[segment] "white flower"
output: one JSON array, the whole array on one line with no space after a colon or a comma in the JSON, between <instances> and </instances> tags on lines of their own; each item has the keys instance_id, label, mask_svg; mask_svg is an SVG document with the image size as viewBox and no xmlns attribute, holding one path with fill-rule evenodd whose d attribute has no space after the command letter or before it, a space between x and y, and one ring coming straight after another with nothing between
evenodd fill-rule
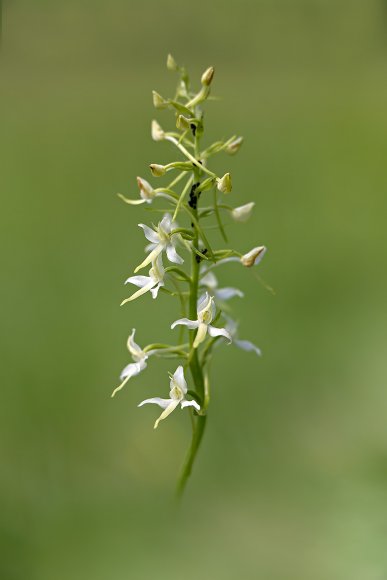
<instances>
[{"instance_id":1,"label":"white flower","mask_svg":"<svg viewBox=\"0 0 387 580\"><path fill-rule=\"evenodd\" d=\"M255 204L254 202L251 202L244 205L235 208L231 211L231 215L234 220L234 221L243 223L245 222L250 218L253 208Z\"/></svg>"},{"instance_id":2,"label":"white flower","mask_svg":"<svg viewBox=\"0 0 387 580\"><path fill-rule=\"evenodd\" d=\"M137 329L133 329L131 334L128 339L127 344L128 349L132 357L135 362L129 364L125 367L121 373L120 377L121 383L113 392L111 396L114 397L115 394L124 387L131 377L138 375L141 371L145 369L147 365L146 361L149 356L155 352L150 350L147 354L135 343L134 338L135 333Z\"/></svg>"},{"instance_id":3,"label":"white flower","mask_svg":"<svg viewBox=\"0 0 387 580\"><path fill-rule=\"evenodd\" d=\"M268 249L264 246L260 246L254 248L250 251L242 256L240 260L243 265L247 267L251 267L258 264L262 259L267 250Z\"/></svg>"},{"instance_id":4,"label":"white flower","mask_svg":"<svg viewBox=\"0 0 387 580\"><path fill-rule=\"evenodd\" d=\"M124 284L131 283L141 288L128 298L124 300L121 304L122 305L139 297L149 291L151 292L153 298L156 299L161 286L164 286L164 277L165 271L162 260L162 255L160 252L152 263L152 267L149 271L149 277L140 275L129 277Z\"/></svg>"},{"instance_id":5,"label":"white flower","mask_svg":"<svg viewBox=\"0 0 387 580\"><path fill-rule=\"evenodd\" d=\"M262 354L260 349L250 341L238 339L238 325L236 321L230 317L224 314L227 321L226 328L232 337L233 341L233 345L245 351L250 352L255 352L259 357Z\"/></svg>"},{"instance_id":6,"label":"white flower","mask_svg":"<svg viewBox=\"0 0 387 580\"><path fill-rule=\"evenodd\" d=\"M143 229L145 237L152 243L147 248L151 250L147 258L135 269L135 273L157 259L157 256L165 250L168 258L173 263L181 264L185 261L177 254L175 247L176 243L176 236L171 236L170 234L174 226L171 216L169 214L165 214L162 220L154 230L143 224L137 224Z\"/></svg>"},{"instance_id":7,"label":"white flower","mask_svg":"<svg viewBox=\"0 0 387 580\"><path fill-rule=\"evenodd\" d=\"M182 409L186 407L191 406L200 411L200 406L195 400L188 401L185 397L188 390L186 381L184 375L183 367L179 366L170 380L170 399L165 399L156 397L144 400L137 406L140 407L146 404L155 404L159 406L164 410L160 416L156 421L153 428L156 429L161 421L171 414L180 403Z\"/></svg>"},{"instance_id":8,"label":"white flower","mask_svg":"<svg viewBox=\"0 0 387 580\"><path fill-rule=\"evenodd\" d=\"M140 177L137 177L137 182L140 192L140 199L130 199L119 193L118 196L126 203L132 205L139 205L145 203L151 204L156 197L161 197L165 198L169 200L173 200L173 198L167 194L154 189L153 188L148 181Z\"/></svg>"},{"instance_id":9,"label":"white flower","mask_svg":"<svg viewBox=\"0 0 387 580\"><path fill-rule=\"evenodd\" d=\"M200 280L200 286L208 289L214 296L214 297L220 301L226 301L236 296L241 297L241 299L244 295L242 291L236 288L230 287L218 288L218 281L216 277L212 271L208 271L204 273L204 276Z\"/></svg>"},{"instance_id":10,"label":"white flower","mask_svg":"<svg viewBox=\"0 0 387 580\"><path fill-rule=\"evenodd\" d=\"M205 340L207 333L212 337L223 336L231 342L232 339L229 333L226 329L218 328L211 326L211 323L215 316L216 309L213 297L211 297L207 292L198 300L197 313L198 319L194 321L184 318L175 321L171 326L172 329L178 325L182 325L186 326L190 329L197 329L197 331L193 345L195 349Z\"/></svg>"}]
</instances>

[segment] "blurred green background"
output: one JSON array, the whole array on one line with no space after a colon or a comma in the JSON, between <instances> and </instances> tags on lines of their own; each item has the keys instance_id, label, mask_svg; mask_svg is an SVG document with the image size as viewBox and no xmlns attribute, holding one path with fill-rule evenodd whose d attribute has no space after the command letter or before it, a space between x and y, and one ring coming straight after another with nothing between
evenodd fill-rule
<instances>
[{"instance_id":1,"label":"blurred green background","mask_svg":"<svg viewBox=\"0 0 387 580\"><path fill-rule=\"evenodd\" d=\"M271 580L382 580L387 578L387 420L386 309L387 3L380 0L254 0L181 3L176 1L25 1L4 3L1 72L0 185L1 189L0 238L2 253L0 450L0 580L254 579ZM171 148L150 141L151 89L170 96L176 80L164 67L168 51L189 68L195 80L208 65L216 66L213 93L223 98L206 106L207 142L236 132L246 138L238 157L219 157L216 169L233 173L235 205L256 201L255 216L246 226L228 225L229 238L241 252L261 243L270 248L258 272L277 293L273 296L248 272L231 265L223 270L222 281L245 290L246 300L233 302L241 323L240 335L259 344L265 354L260 360L231 347L220 349L212 370L213 396L205 439L181 511L176 511L171 496L191 431L186 413L177 412L154 433L152 427L157 408L135 408L147 396L166 395L168 365L155 362L112 401L110 394L129 359L124 343L133 326L140 344L172 337L167 325L177 317L176 303L164 294L156 303L148 296L121 309L118 303L129 294L122 284L143 253L143 236L136 223L151 219L142 208L128 208L117 199L116 192L137 196L136 175L148 177L148 163L171 160ZM171 118L163 111L157 117L166 128Z\"/></svg>"}]
</instances>

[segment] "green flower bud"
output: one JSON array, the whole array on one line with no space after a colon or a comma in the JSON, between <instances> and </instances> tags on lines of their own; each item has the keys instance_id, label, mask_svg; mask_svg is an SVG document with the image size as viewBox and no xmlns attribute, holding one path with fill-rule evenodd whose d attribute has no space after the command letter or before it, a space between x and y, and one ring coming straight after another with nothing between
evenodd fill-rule
<instances>
[{"instance_id":1,"label":"green flower bud","mask_svg":"<svg viewBox=\"0 0 387 580\"><path fill-rule=\"evenodd\" d=\"M168 54L167 61L167 69L171 71L176 71L178 68L178 66L175 60L171 54Z\"/></svg>"},{"instance_id":2,"label":"green flower bud","mask_svg":"<svg viewBox=\"0 0 387 580\"><path fill-rule=\"evenodd\" d=\"M167 107L168 105L168 101L165 100L160 94L155 91L152 91L153 103L154 107L157 109L163 109Z\"/></svg>"},{"instance_id":3,"label":"green flower bud","mask_svg":"<svg viewBox=\"0 0 387 580\"><path fill-rule=\"evenodd\" d=\"M214 67L210 66L212 67L207 68L206 71L202 74L201 81L201 85L209 87L213 79L214 73Z\"/></svg>"},{"instance_id":4,"label":"green flower bud","mask_svg":"<svg viewBox=\"0 0 387 580\"><path fill-rule=\"evenodd\" d=\"M162 176L166 173L166 169L165 166L158 164L150 164L150 169L153 175L153 176L157 177Z\"/></svg>"},{"instance_id":5,"label":"green flower bud","mask_svg":"<svg viewBox=\"0 0 387 580\"><path fill-rule=\"evenodd\" d=\"M239 137L232 141L226 148L226 152L231 155L232 155L236 154L239 150L243 142L243 137Z\"/></svg>"}]
</instances>

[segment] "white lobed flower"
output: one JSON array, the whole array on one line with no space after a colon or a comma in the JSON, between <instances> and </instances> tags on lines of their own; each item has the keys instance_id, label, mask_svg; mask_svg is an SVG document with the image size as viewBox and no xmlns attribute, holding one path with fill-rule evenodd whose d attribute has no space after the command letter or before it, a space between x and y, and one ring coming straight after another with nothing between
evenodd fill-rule
<instances>
[{"instance_id":1,"label":"white lobed flower","mask_svg":"<svg viewBox=\"0 0 387 580\"><path fill-rule=\"evenodd\" d=\"M247 340L242 340L238 338L238 323L232 318L224 314L224 316L226 319L226 328L231 336L233 341L233 345L245 351L250 352L255 352L259 357L262 354L260 349L255 345L251 342Z\"/></svg>"},{"instance_id":2,"label":"white lobed flower","mask_svg":"<svg viewBox=\"0 0 387 580\"><path fill-rule=\"evenodd\" d=\"M200 406L196 401L192 400L190 401L185 398L188 390L186 381L184 375L183 367L180 365L175 372L170 378L170 398L166 399L156 397L154 398L147 399L138 404L138 408L146 404L155 404L159 406L164 410L154 424L154 430L158 427L159 423L171 414L180 403L182 409L186 407L191 406L200 412Z\"/></svg>"},{"instance_id":3,"label":"white lobed flower","mask_svg":"<svg viewBox=\"0 0 387 580\"><path fill-rule=\"evenodd\" d=\"M132 357L132 359L136 362L128 364L121 373L120 377L121 383L113 392L111 396L114 397L115 394L124 387L124 385L128 382L130 378L137 375L147 367L146 361L149 356L156 351L150 351L147 353L144 352L134 340L136 329L133 329L131 334L128 339L127 343L127 347Z\"/></svg>"},{"instance_id":4,"label":"white lobed flower","mask_svg":"<svg viewBox=\"0 0 387 580\"><path fill-rule=\"evenodd\" d=\"M141 288L128 298L124 300L121 304L122 305L139 297L149 291L151 292L153 298L156 299L161 286L164 286L164 277L165 271L162 260L162 255L160 252L152 263L152 266L149 272L149 276L136 275L128 278L124 284L131 283Z\"/></svg>"},{"instance_id":5,"label":"white lobed flower","mask_svg":"<svg viewBox=\"0 0 387 580\"><path fill-rule=\"evenodd\" d=\"M126 203L132 205L139 205L145 203L151 204L156 197L162 197L170 200L174 198L165 193L156 190L151 186L149 182L144 179L140 177L137 177L137 182L139 189L140 195L140 199L130 199L121 194L117 195Z\"/></svg>"},{"instance_id":6,"label":"white lobed flower","mask_svg":"<svg viewBox=\"0 0 387 580\"><path fill-rule=\"evenodd\" d=\"M212 337L223 336L231 342L232 338L228 331L223 328L217 328L211 325L211 323L215 316L216 309L213 297L206 292L198 301L197 312L198 319L194 321L186 318L178 319L171 326L172 330L178 325L182 325L186 326L190 329L197 329L197 331L193 345L195 349L205 340L207 333Z\"/></svg>"},{"instance_id":7,"label":"white lobed flower","mask_svg":"<svg viewBox=\"0 0 387 580\"><path fill-rule=\"evenodd\" d=\"M137 224L143 229L145 237L152 243L147 246L147 249L151 250L147 257L135 270L135 272L145 267L150 263L155 261L158 255L165 251L167 255L168 260L174 263L181 264L185 261L177 253L175 248L176 242L176 236L170 236L171 232L174 227L170 214L165 214L163 218L155 230L143 224Z\"/></svg>"},{"instance_id":8,"label":"white lobed flower","mask_svg":"<svg viewBox=\"0 0 387 580\"><path fill-rule=\"evenodd\" d=\"M245 296L242 291L236 288L230 287L218 288L218 281L216 277L212 271L205 271L204 274L200 280L199 286L205 288L211 292L217 300L222 301L226 301L232 298L237 296L241 298Z\"/></svg>"}]
</instances>

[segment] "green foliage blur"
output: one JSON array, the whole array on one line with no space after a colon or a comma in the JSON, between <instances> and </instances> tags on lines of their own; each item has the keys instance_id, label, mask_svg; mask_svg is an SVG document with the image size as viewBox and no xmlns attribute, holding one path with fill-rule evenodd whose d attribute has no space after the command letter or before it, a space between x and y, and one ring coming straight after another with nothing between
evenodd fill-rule
<instances>
[{"instance_id":1,"label":"green foliage blur","mask_svg":"<svg viewBox=\"0 0 387 580\"><path fill-rule=\"evenodd\" d=\"M386 309L387 4L379 0L250 0L181 3L174 0L3 2L3 34L0 61L1 320L0 489L0 580L194 580L382 580L387 578L387 424ZM122 368L130 361L124 342L133 327L140 344L172 338L168 325L178 317L177 304L165 294L155 302L149 295L120 309L119 304L130 290L122 285L143 256L144 238L136 223L155 219L142 208L127 207L115 195L137 196L136 175L149 179L148 163L172 161L173 147L150 139L150 121L155 116L165 128L173 118L152 108L151 89L171 96L176 78L164 67L168 52L187 66L196 82L207 65L216 66L213 94L222 98L206 105L207 142L236 133L246 140L237 157L219 156L215 169L232 172L234 189L229 198L235 205L256 201L253 218L245 225L227 223L230 240L241 252L264 243L269 249L261 265L253 273L233 265L223 269L222 282L244 289L246 299L232 302L240 322L240 336L258 343L264 353L261 359L227 346L219 348L212 369L213 391L207 431L182 507L176 511L172 490L191 435L188 414L177 411L154 433L155 408L135 408L146 396L167 395L169 365L155 360L114 399L109 398Z\"/></svg>"}]
</instances>

